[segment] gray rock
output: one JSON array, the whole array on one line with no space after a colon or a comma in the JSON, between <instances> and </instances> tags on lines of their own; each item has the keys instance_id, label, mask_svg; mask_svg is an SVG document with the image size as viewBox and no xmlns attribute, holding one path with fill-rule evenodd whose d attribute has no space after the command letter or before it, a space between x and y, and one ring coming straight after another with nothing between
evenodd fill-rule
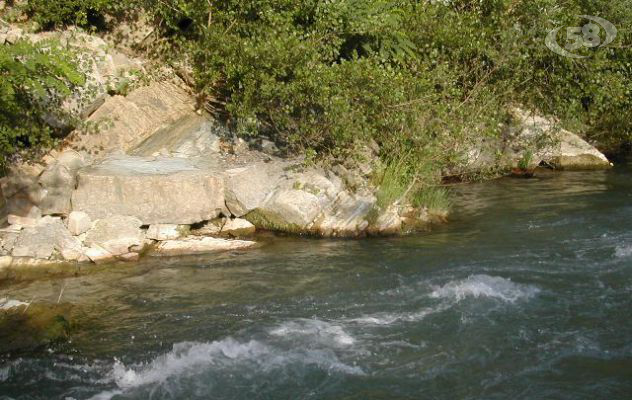
<instances>
[{"instance_id":1,"label":"gray rock","mask_svg":"<svg viewBox=\"0 0 632 400\"><path fill-rule=\"evenodd\" d=\"M188 226L184 225L166 224L157 224L149 226L149 227L146 233L146 238L158 241L173 240L178 239L186 234L188 230Z\"/></svg>"},{"instance_id":2,"label":"gray rock","mask_svg":"<svg viewBox=\"0 0 632 400\"><path fill-rule=\"evenodd\" d=\"M221 234L224 235L234 237L242 237L251 235L255 233L256 228L253 224L248 221L244 219L237 218L235 219L228 219L221 229Z\"/></svg>"},{"instance_id":3,"label":"gray rock","mask_svg":"<svg viewBox=\"0 0 632 400\"><path fill-rule=\"evenodd\" d=\"M246 215L246 219L258 227L266 229L283 231L288 232L299 232L308 231L311 224L322 211L318 197L315 195L302 190L290 189L283 189L275 192L258 208Z\"/></svg>"},{"instance_id":4,"label":"gray rock","mask_svg":"<svg viewBox=\"0 0 632 400\"><path fill-rule=\"evenodd\" d=\"M232 169L225 172L225 189L226 205L231 213L236 217L241 217L262 205L266 198L277 186L284 173L284 169L288 164L280 162L274 162L272 163L258 163L245 167Z\"/></svg>"},{"instance_id":5,"label":"gray rock","mask_svg":"<svg viewBox=\"0 0 632 400\"><path fill-rule=\"evenodd\" d=\"M0 229L0 255L7 255L11 254L17 239L20 233L21 229L17 230L17 229L6 228L4 229Z\"/></svg>"},{"instance_id":6,"label":"gray rock","mask_svg":"<svg viewBox=\"0 0 632 400\"><path fill-rule=\"evenodd\" d=\"M380 214L377 218L374 224L369 227L369 232L373 234L385 235L401 233L402 229L402 219L399 212L398 207L392 206Z\"/></svg>"},{"instance_id":7,"label":"gray rock","mask_svg":"<svg viewBox=\"0 0 632 400\"><path fill-rule=\"evenodd\" d=\"M156 132L188 115L192 115L195 101L189 94L176 84L167 82L157 82L135 90L125 97L121 96L115 96L107 98L104 104L88 118L87 122L101 126L97 135L80 131L73 132L67 139L67 144L77 150L91 151L95 155L102 156L115 151L127 152L137 147Z\"/></svg>"},{"instance_id":8,"label":"gray rock","mask_svg":"<svg viewBox=\"0 0 632 400\"><path fill-rule=\"evenodd\" d=\"M217 123L207 117L202 116L192 113L184 116L174 123L165 128L161 129L152 135L137 147L129 152L132 155L140 156L173 155L177 157L186 157L188 158L200 156L207 157L211 154L220 152L220 138L218 134L224 133Z\"/></svg>"},{"instance_id":9,"label":"gray rock","mask_svg":"<svg viewBox=\"0 0 632 400\"><path fill-rule=\"evenodd\" d=\"M85 249L85 254L90 260L96 264L108 263L116 260L116 257L109 252L98 245L91 246L93 247Z\"/></svg>"},{"instance_id":10,"label":"gray rock","mask_svg":"<svg viewBox=\"0 0 632 400\"><path fill-rule=\"evenodd\" d=\"M45 189L45 194L40 204L43 215L50 215L54 214L67 215L70 211L71 207L70 200L73 191L75 187L75 176L64 165L55 164L44 171L39 180L40 185Z\"/></svg>"},{"instance_id":11,"label":"gray rock","mask_svg":"<svg viewBox=\"0 0 632 400\"><path fill-rule=\"evenodd\" d=\"M532 166L536 166L543 162L560 169L590 169L609 168L611 165L607 158L598 150L577 135L561 128L555 120L531 113L527 111L515 108L511 111L514 119L514 125L508 132L508 146L505 151L511 165L515 167L526 151L531 151L533 155L531 162Z\"/></svg>"},{"instance_id":12,"label":"gray rock","mask_svg":"<svg viewBox=\"0 0 632 400\"><path fill-rule=\"evenodd\" d=\"M36 226L23 229L17 239L14 246L12 254L15 257L26 257L38 259L50 259L57 250L64 259L73 261L79 259L82 253L80 241L70 234L60 219L56 218L45 217L40 220Z\"/></svg>"},{"instance_id":13,"label":"gray rock","mask_svg":"<svg viewBox=\"0 0 632 400\"><path fill-rule=\"evenodd\" d=\"M145 240L145 234L141 228L142 221L134 217L118 215L95 221L92 227L88 232L83 243L88 247L105 250L108 253L115 257L129 253L131 248L143 245ZM94 260L90 253L87 253L88 257Z\"/></svg>"},{"instance_id":14,"label":"gray rock","mask_svg":"<svg viewBox=\"0 0 632 400\"><path fill-rule=\"evenodd\" d=\"M185 225L213 219L225 209L223 180L221 176L196 168L185 159L173 158L152 159L128 156L110 158L98 165L81 170L78 175L78 186L72 197L73 210L85 212L94 219L103 218L114 215L131 215L139 218L143 225L162 224L176 224Z\"/></svg>"},{"instance_id":15,"label":"gray rock","mask_svg":"<svg viewBox=\"0 0 632 400\"><path fill-rule=\"evenodd\" d=\"M86 232L90 229L92 225L92 221L89 215L83 212L77 211L72 211L69 216L67 222L68 229L73 236L78 236Z\"/></svg>"},{"instance_id":16,"label":"gray rock","mask_svg":"<svg viewBox=\"0 0 632 400\"><path fill-rule=\"evenodd\" d=\"M155 250L155 254L163 256L174 256L196 254L243 249L255 246L257 242L238 240L230 240L206 237L202 238L196 237L179 240L172 240L159 243Z\"/></svg>"},{"instance_id":17,"label":"gray rock","mask_svg":"<svg viewBox=\"0 0 632 400\"><path fill-rule=\"evenodd\" d=\"M351 194L346 191L342 191L338 196L335 201L331 204L316 223L315 229L321 235L327 237L337 236L342 237L353 237L361 235L369 225L367 219L375 204L376 200L374 196L370 194Z\"/></svg>"},{"instance_id":18,"label":"gray rock","mask_svg":"<svg viewBox=\"0 0 632 400\"><path fill-rule=\"evenodd\" d=\"M41 218L41 212L39 205L45 193L44 189L38 184L39 176L44 170L43 166L36 164L30 164L23 163L12 166L7 175L0 180L3 193L6 200L6 213L20 217Z\"/></svg>"}]
</instances>

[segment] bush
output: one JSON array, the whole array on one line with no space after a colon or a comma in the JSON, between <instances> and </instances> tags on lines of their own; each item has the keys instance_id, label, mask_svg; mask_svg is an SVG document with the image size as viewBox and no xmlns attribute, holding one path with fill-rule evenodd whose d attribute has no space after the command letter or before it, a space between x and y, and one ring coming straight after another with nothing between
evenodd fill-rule
<instances>
[{"instance_id":1,"label":"bush","mask_svg":"<svg viewBox=\"0 0 632 400\"><path fill-rule=\"evenodd\" d=\"M128 1L122 0L29 0L26 6L26 11L43 29L48 30L55 28L60 28L69 25L76 25L86 27L91 27L103 29L107 26L106 17L134 10L134 0Z\"/></svg>"},{"instance_id":2,"label":"bush","mask_svg":"<svg viewBox=\"0 0 632 400\"><path fill-rule=\"evenodd\" d=\"M84 78L78 71L74 63L72 54L63 50L54 42L41 42L36 45L23 40L14 44L0 46L0 110L0 164L4 167L11 156L22 151L26 154L35 154L40 150L51 145L53 136L56 132L47 122L47 117L53 117L58 121L66 117L61 106L63 98L71 93L72 87L84 84Z\"/></svg>"},{"instance_id":3,"label":"bush","mask_svg":"<svg viewBox=\"0 0 632 400\"><path fill-rule=\"evenodd\" d=\"M415 180L423 187L434 187L443 169L462 162L466 143L479 143L481 137L498 135L509 105L519 104L559 118L562 124L613 150L632 139L632 35L626 28L632 24L632 15L626 2L570 0L562 3L554 0L450 0L446 1L334 0L223 0L139 0L155 18L156 26L170 46L164 56L175 61L189 60L193 66L201 102L211 109L217 109L241 135L266 135L279 142L288 152L307 151L321 155L348 156L355 144L372 138L380 144L387 164L406 153L406 168L402 168L402 187ZM587 59L577 60L558 56L543 45L547 33L556 26L578 26L577 14L601 15L619 27L618 41L606 49L583 49ZM92 14L107 15L135 7L117 0L64 0L56 2L30 1L34 15L46 24L88 23Z\"/></svg>"}]
</instances>

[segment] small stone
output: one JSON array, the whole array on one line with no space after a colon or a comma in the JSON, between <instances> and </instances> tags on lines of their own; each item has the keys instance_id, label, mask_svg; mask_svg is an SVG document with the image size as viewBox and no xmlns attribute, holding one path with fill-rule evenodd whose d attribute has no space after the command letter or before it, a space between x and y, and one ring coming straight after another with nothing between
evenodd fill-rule
<instances>
[{"instance_id":1,"label":"small stone","mask_svg":"<svg viewBox=\"0 0 632 400\"><path fill-rule=\"evenodd\" d=\"M234 237L241 237L250 235L255 234L256 228L253 224L246 220L239 218L234 219L228 219L222 228L221 233L222 235L226 235Z\"/></svg>"},{"instance_id":2,"label":"small stone","mask_svg":"<svg viewBox=\"0 0 632 400\"><path fill-rule=\"evenodd\" d=\"M73 236L78 236L86 232L90 229L92 225L92 221L88 214L78 211L74 211L70 213L67 221L68 229Z\"/></svg>"},{"instance_id":3,"label":"small stone","mask_svg":"<svg viewBox=\"0 0 632 400\"><path fill-rule=\"evenodd\" d=\"M94 246L89 248L85 250L85 254L93 263L100 264L114 261L115 257L110 253L106 250L99 246Z\"/></svg>"},{"instance_id":4,"label":"small stone","mask_svg":"<svg viewBox=\"0 0 632 400\"><path fill-rule=\"evenodd\" d=\"M172 224L155 224L150 226L146 234L146 238L158 241L170 240L174 240L179 238L183 236L183 232L187 230L187 226L178 225Z\"/></svg>"},{"instance_id":5,"label":"small stone","mask_svg":"<svg viewBox=\"0 0 632 400\"><path fill-rule=\"evenodd\" d=\"M173 256L207 253L222 251L242 249L248 248L256 245L256 242L239 240L230 240L205 237L203 238L188 238L181 240L166 241L159 243L156 249L156 254L164 256Z\"/></svg>"}]
</instances>

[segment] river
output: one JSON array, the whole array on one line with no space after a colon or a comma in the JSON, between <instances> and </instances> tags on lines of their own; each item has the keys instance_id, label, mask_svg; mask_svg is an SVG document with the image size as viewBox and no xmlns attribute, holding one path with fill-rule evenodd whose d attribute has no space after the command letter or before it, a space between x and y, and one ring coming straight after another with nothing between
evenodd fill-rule
<instances>
[{"instance_id":1,"label":"river","mask_svg":"<svg viewBox=\"0 0 632 400\"><path fill-rule=\"evenodd\" d=\"M0 399L500 399L631 399L632 391L632 166L621 166L611 171L546 173L532 180L510 179L453 187L454 209L450 222L425 233L403 238L352 240L325 240L287 237L265 238L266 244L256 250L200 257L169 259L146 258L138 264L75 277L43 279L1 287L0 298L68 303L76 306L71 339L38 351L0 356Z\"/></svg>"}]
</instances>

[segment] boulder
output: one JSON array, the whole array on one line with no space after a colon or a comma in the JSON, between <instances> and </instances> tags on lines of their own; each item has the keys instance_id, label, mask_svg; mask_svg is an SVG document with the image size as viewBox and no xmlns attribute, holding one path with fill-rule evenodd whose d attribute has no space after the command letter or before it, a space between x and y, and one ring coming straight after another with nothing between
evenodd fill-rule
<instances>
[{"instance_id":1,"label":"boulder","mask_svg":"<svg viewBox=\"0 0 632 400\"><path fill-rule=\"evenodd\" d=\"M561 128L557 122L551 118L547 118L521 109L513 109L511 113L514 120L514 126L509 129L507 135L507 140L508 145L505 151L511 166L515 166L527 151L533 152L531 166L536 166L543 163L562 169L592 169L609 168L611 165L607 158L593 146L575 134Z\"/></svg>"},{"instance_id":2,"label":"boulder","mask_svg":"<svg viewBox=\"0 0 632 400\"><path fill-rule=\"evenodd\" d=\"M188 226L184 225L166 224L153 224L155 225L150 225L146 233L146 238L158 241L173 240L178 239L186 234L188 230Z\"/></svg>"},{"instance_id":3,"label":"boulder","mask_svg":"<svg viewBox=\"0 0 632 400\"><path fill-rule=\"evenodd\" d=\"M71 209L71 195L76 186L76 175L78 170L86 165L87 161L83 155L73 150L67 150L60 154L55 161L51 162L40 176L38 182L41 187L44 191L44 194L39 205L44 215L50 215L54 214L63 215L68 215Z\"/></svg>"},{"instance_id":4,"label":"boulder","mask_svg":"<svg viewBox=\"0 0 632 400\"><path fill-rule=\"evenodd\" d=\"M95 221L92 227L87 233L84 244L88 247L104 251L115 257L129 253L134 246L143 246L145 239L145 234L141 228L142 221L135 217L117 215ZM92 253L87 253L88 257L94 260ZM98 257L103 256L98 253Z\"/></svg>"},{"instance_id":5,"label":"boulder","mask_svg":"<svg viewBox=\"0 0 632 400\"><path fill-rule=\"evenodd\" d=\"M375 197L369 193L361 194L352 194L347 191L342 191L335 200L323 214L322 218L317 220L315 230L321 235L327 237L337 236L342 237L353 237L361 235L368 226L367 218L374 206L376 201Z\"/></svg>"},{"instance_id":6,"label":"boulder","mask_svg":"<svg viewBox=\"0 0 632 400\"><path fill-rule=\"evenodd\" d=\"M239 240L229 240L216 238L206 237L201 238L197 237L191 237L181 240L175 240L165 241L158 244L155 250L157 255L166 256L193 255L191 254L210 253L220 251L235 250L248 248L256 245L256 242Z\"/></svg>"},{"instance_id":7,"label":"boulder","mask_svg":"<svg viewBox=\"0 0 632 400\"><path fill-rule=\"evenodd\" d=\"M130 151L129 154L139 156L172 155L178 157L184 157L188 158L201 156L207 157L211 154L220 152L220 135L226 135L224 129L219 126L219 124L208 117L193 113L187 114L168 126L159 130L148 138L138 146Z\"/></svg>"},{"instance_id":8,"label":"boulder","mask_svg":"<svg viewBox=\"0 0 632 400\"><path fill-rule=\"evenodd\" d=\"M127 97L115 96L107 98L104 104L89 117L87 122L98 127L98 135L79 130L72 133L66 140L66 144L75 150L85 150L99 156L118 151L126 152L136 147L159 130L166 127L185 116L193 114L194 102L191 96L177 84L172 82L154 82L148 86L142 87L132 91Z\"/></svg>"},{"instance_id":9,"label":"boulder","mask_svg":"<svg viewBox=\"0 0 632 400\"><path fill-rule=\"evenodd\" d=\"M282 162L277 162L267 163L261 162L249 166L227 170L224 174L226 205L231 214L236 217L241 217L262 205L268 196L277 186L284 173L284 169L290 165Z\"/></svg>"},{"instance_id":10,"label":"boulder","mask_svg":"<svg viewBox=\"0 0 632 400\"><path fill-rule=\"evenodd\" d=\"M86 232L90 229L92 225L92 221L89 215L84 212L76 211L72 211L69 215L67 222L68 229L73 236L78 236Z\"/></svg>"},{"instance_id":11,"label":"boulder","mask_svg":"<svg viewBox=\"0 0 632 400\"><path fill-rule=\"evenodd\" d=\"M275 192L258 208L246 215L246 219L258 227L266 229L299 233L307 231L310 225L322 210L319 200L315 195L302 190L292 189L282 189Z\"/></svg>"},{"instance_id":12,"label":"boulder","mask_svg":"<svg viewBox=\"0 0 632 400\"><path fill-rule=\"evenodd\" d=\"M402 219L399 212L398 207L392 206L387 209L379 214L376 219L374 223L368 228L368 232L372 234L383 235L390 235L397 234L402 232Z\"/></svg>"},{"instance_id":13,"label":"boulder","mask_svg":"<svg viewBox=\"0 0 632 400\"><path fill-rule=\"evenodd\" d=\"M14 245L12 253L13 257L26 257L38 259L50 259L57 251L65 260L74 261L79 259L82 253L82 247L80 241L71 235L59 218L44 217L40 220L36 226L23 229L20 233Z\"/></svg>"},{"instance_id":14,"label":"boulder","mask_svg":"<svg viewBox=\"0 0 632 400\"><path fill-rule=\"evenodd\" d=\"M36 218L40 218L42 214L39 205L45 194L44 190L38 183L39 177L45 168L41 165L35 164L20 163L12 166L6 176L0 179L0 183L4 197L6 200L6 210L7 214L21 217Z\"/></svg>"},{"instance_id":15,"label":"boulder","mask_svg":"<svg viewBox=\"0 0 632 400\"><path fill-rule=\"evenodd\" d=\"M221 176L196 168L187 159L173 158L148 158L128 156L107 158L103 163L81 170L78 175L78 185L72 197L73 211L84 211L94 219L105 218L114 215L131 215L139 218L143 225L162 224L176 224L185 225L213 219L225 209L223 182Z\"/></svg>"},{"instance_id":16,"label":"boulder","mask_svg":"<svg viewBox=\"0 0 632 400\"><path fill-rule=\"evenodd\" d=\"M601 169L611 167L612 165L604 154L603 154L593 146L572 132L566 131L562 131L561 135L559 155L551 160L552 164L559 168L569 170Z\"/></svg>"},{"instance_id":17,"label":"boulder","mask_svg":"<svg viewBox=\"0 0 632 400\"><path fill-rule=\"evenodd\" d=\"M228 219L221 229L221 234L224 235L234 237L239 237L248 236L254 234L257 228L247 220L239 218L235 219Z\"/></svg>"}]
</instances>

